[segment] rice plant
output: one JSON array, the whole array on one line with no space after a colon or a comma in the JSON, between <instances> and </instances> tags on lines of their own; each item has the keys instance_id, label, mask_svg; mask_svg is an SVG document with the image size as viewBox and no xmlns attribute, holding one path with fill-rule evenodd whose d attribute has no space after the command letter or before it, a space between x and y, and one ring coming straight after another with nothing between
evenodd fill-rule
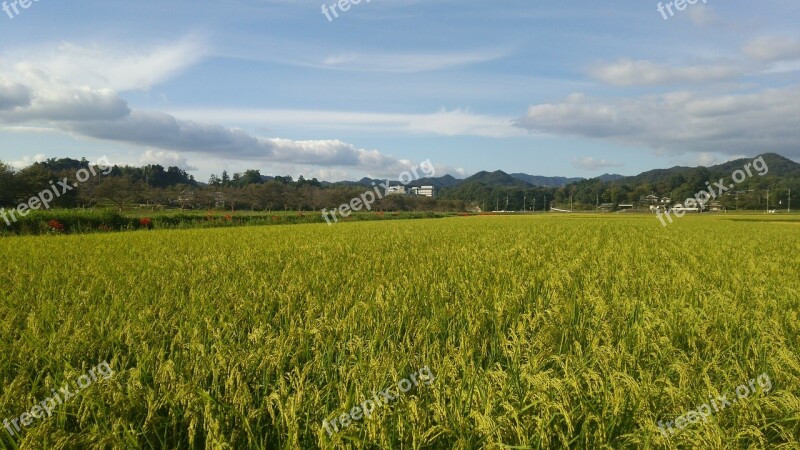
<instances>
[{"instance_id":1,"label":"rice plant","mask_svg":"<svg viewBox=\"0 0 800 450\"><path fill-rule=\"evenodd\" d=\"M0 419L21 416L56 387L106 360L115 376L97 383L14 437L0 428L0 443L7 448L168 448L217 449L376 448L398 449L609 448L798 448L800 444L800 257L800 227L793 221L691 216L665 229L651 216L612 217L564 216L510 217L475 216L428 220L199 229L8 237L0 239ZM666 437L656 423L673 420L701 402L762 373L768 373L775 388ZM425 365L436 375L434 384L409 391L371 416L330 436L321 425Z\"/></svg>"}]
</instances>

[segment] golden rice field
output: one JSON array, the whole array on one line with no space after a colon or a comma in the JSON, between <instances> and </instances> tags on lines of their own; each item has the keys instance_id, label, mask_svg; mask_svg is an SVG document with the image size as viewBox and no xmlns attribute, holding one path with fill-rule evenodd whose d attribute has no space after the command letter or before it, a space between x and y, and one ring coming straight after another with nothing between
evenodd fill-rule
<instances>
[{"instance_id":1,"label":"golden rice field","mask_svg":"<svg viewBox=\"0 0 800 450\"><path fill-rule=\"evenodd\" d=\"M0 419L18 418L65 383L107 360L115 375L98 381L17 434L0 427L0 447L35 449L131 449L140 448L229 449L366 448L370 449L647 448L800 448L800 220L764 216L686 217L665 228L652 216L545 216L530 217L461 217L427 220L135 232L81 235L0 238ZM435 377L338 433L327 434L322 425L426 365ZM760 375L767 373L773 386L673 434L660 432L658 421L672 421L704 402Z\"/></svg>"}]
</instances>

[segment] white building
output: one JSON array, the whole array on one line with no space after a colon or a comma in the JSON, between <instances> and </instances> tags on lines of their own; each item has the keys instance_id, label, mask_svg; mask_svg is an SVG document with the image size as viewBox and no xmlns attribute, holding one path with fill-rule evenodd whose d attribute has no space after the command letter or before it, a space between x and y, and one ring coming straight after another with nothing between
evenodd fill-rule
<instances>
[{"instance_id":1,"label":"white building","mask_svg":"<svg viewBox=\"0 0 800 450\"><path fill-rule=\"evenodd\" d=\"M413 188L417 190L416 194L422 196L430 197L431 198L435 197L435 187L433 186L422 186L418 188Z\"/></svg>"},{"instance_id":2,"label":"white building","mask_svg":"<svg viewBox=\"0 0 800 450\"><path fill-rule=\"evenodd\" d=\"M409 187L402 185L396 186L390 186L387 191L387 195L403 195L420 196L424 196L432 198L436 196L436 188L433 186Z\"/></svg>"},{"instance_id":3,"label":"white building","mask_svg":"<svg viewBox=\"0 0 800 450\"><path fill-rule=\"evenodd\" d=\"M386 195L406 195L407 193L406 187L403 185L400 185L396 186L390 186L387 191Z\"/></svg>"}]
</instances>

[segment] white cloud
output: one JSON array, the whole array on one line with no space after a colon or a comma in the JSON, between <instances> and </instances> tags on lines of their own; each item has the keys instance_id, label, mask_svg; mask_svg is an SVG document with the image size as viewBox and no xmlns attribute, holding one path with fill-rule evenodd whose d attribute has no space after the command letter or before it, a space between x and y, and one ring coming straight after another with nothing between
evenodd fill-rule
<instances>
[{"instance_id":1,"label":"white cloud","mask_svg":"<svg viewBox=\"0 0 800 450\"><path fill-rule=\"evenodd\" d=\"M765 62L773 62L800 59L800 40L785 37L765 36L750 41L741 49L744 55L755 60Z\"/></svg>"},{"instance_id":2,"label":"white cloud","mask_svg":"<svg viewBox=\"0 0 800 450\"><path fill-rule=\"evenodd\" d=\"M134 111L128 116L118 120L73 122L69 129L78 134L104 140L127 143L174 151L225 157L230 159L329 166L345 166L366 169L379 169L396 168L402 171L408 166L397 159L382 154L376 150L361 149L339 140L312 140L300 141L278 138L264 138L253 136L239 129L224 127L220 125L183 120L167 114Z\"/></svg>"},{"instance_id":3,"label":"white cloud","mask_svg":"<svg viewBox=\"0 0 800 450\"><path fill-rule=\"evenodd\" d=\"M618 99L593 99L580 95L569 96L564 102L533 105L529 109L527 115L518 121L516 125L531 131L566 136L575 136L616 142L653 149L659 152L715 152L723 154L749 154L773 151L796 157L800 155L800 129L797 125L800 115L800 85L774 89L766 89L752 93L715 96L686 92Z\"/></svg>"},{"instance_id":4,"label":"white cloud","mask_svg":"<svg viewBox=\"0 0 800 450\"><path fill-rule=\"evenodd\" d=\"M450 69L500 59L510 55L510 51L506 49L491 49L487 50L448 52L411 53L369 53L345 52L327 55L323 57L320 63L310 61L302 62L298 64L320 68L364 72L416 73Z\"/></svg>"},{"instance_id":5,"label":"white cloud","mask_svg":"<svg viewBox=\"0 0 800 450\"><path fill-rule=\"evenodd\" d=\"M720 158L715 155L708 153L701 153L697 156L696 161L697 165L702 166L709 166L720 163Z\"/></svg>"},{"instance_id":6,"label":"white cloud","mask_svg":"<svg viewBox=\"0 0 800 450\"><path fill-rule=\"evenodd\" d=\"M19 170L29 166L37 162L44 162L47 158L45 154L37 154L34 156L23 156L21 160L6 162L13 168Z\"/></svg>"},{"instance_id":7,"label":"white cloud","mask_svg":"<svg viewBox=\"0 0 800 450\"><path fill-rule=\"evenodd\" d=\"M0 58L0 124L20 131L27 127L57 129L76 135L148 148L143 157L145 162L175 164L188 168L184 153L207 155L229 159L318 166L349 167L363 170L400 173L412 164L384 154L374 149L363 149L337 139L321 140L297 140L257 137L235 127L227 127L211 121L192 121L161 112L132 110L118 92L130 89L146 89L169 78L201 58L204 52L194 39L186 38L172 45L143 48L128 52L96 46L89 47L63 43L56 53L18 50L14 54L19 60ZM448 133L457 133L478 125L480 121L458 111L436 115L439 123L432 126ZM409 127L422 132L430 129L429 120L409 121Z\"/></svg>"},{"instance_id":8,"label":"white cloud","mask_svg":"<svg viewBox=\"0 0 800 450\"><path fill-rule=\"evenodd\" d=\"M572 163L573 167L580 169L585 170L595 171L608 168L620 167L624 165L623 164L606 160L607 159L599 159L591 157L580 158L574 159Z\"/></svg>"},{"instance_id":9,"label":"white cloud","mask_svg":"<svg viewBox=\"0 0 800 450\"><path fill-rule=\"evenodd\" d=\"M23 107L29 105L31 100L29 89L18 83L16 83L0 78L0 111L9 110L19 107Z\"/></svg>"},{"instance_id":10,"label":"white cloud","mask_svg":"<svg viewBox=\"0 0 800 450\"><path fill-rule=\"evenodd\" d=\"M714 11L710 6L706 5L702 5L698 4L688 9L688 16L692 22L694 24L698 26L705 26L717 22L718 18Z\"/></svg>"},{"instance_id":11,"label":"white cloud","mask_svg":"<svg viewBox=\"0 0 800 450\"><path fill-rule=\"evenodd\" d=\"M48 121L65 121L96 120L123 117L130 113L127 103L118 97L116 93L109 89L99 89L95 90L85 87L70 88L63 86L54 86L50 89L35 90L31 87L27 88L30 93L29 102L12 109L0 110L0 121L11 123L20 123L39 120Z\"/></svg>"},{"instance_id":12,"label":"white cloud","mask_svg":"<svg viewBox=\"0 0 800 450\"><path fill-rule=\"evenodd\" d=\"M515 118L497 116L481 115L460 109L450 110L442 109L433 113L407 114L368 112L325 111L311 110L192 108L194 109L171 109L172 114L194 120L203 121L215 120L230 123L246 124L256 127L268 128L277 127L305 127L318 131L353 131L384 134L388 133L421 134L452 136L511 137L521 136L526 134L512 125Z\"/></svg>"},{"instance_id":13,"label":"white cloud","mask_svg":"<svg viewBox=\"0 0 800 450\"><path fill-rule=\"evenodd\" d=\"M785 72L797 70L800 62L800 40L786 37L764 36L748 41L741 49L741 57L735 60L723 61L704 61L682 66L655 62L647 60L620 59L614 62L599 62L589 66L588 73L595 79L611 86L662 86L677 85L689 83L694 84L736 80L752 74Z\"/></svg>"},{"instance_id":14,"label":"white cloud","mask_svg":"<svg viewBox=\"0 0 800 450\"><path fill-rule=\"evenodd\" d=\"M593 77L607 84L617 86L642 86L673 85L687 82L696 83L729 80L741 77L745 72L735 64L698 65L682 67L673 67L644 60L637 61L629 59L622 59L612 63L599 63L590 67L589 72Z\"/></svg>"},{"instance_id":15,"label":"white cloud","mask_svg":"<svg viewBox=\"0 0 800 450\"><path fill-rule=\"evenodd\" d=\"M165 167L169 167L173 166L188 171L194 171L198 169L188 163L187 159L176 152L154 150L149 148L139 159L139 163L143 165L161 165Z\"/></svg>"},{"instance_id":16,"label":"white cloud","mask_svg":"<svg viewBox=\"0 0 800 450\"><path fill-rule=\"evenodd\" d=\"M105 88L120 92L131 90L147 90L175 76L208 56L209 50L202 40L192 34L175 42L151 45L140 43L134 47L109 44L93 44L81 45L65 42L54 45L21 48L13 47L0 55L0 61L14 62L8 65L2 64L4 74L18 77L39 91L54 86L86 87Z\"/></svg>"}]
</instances>

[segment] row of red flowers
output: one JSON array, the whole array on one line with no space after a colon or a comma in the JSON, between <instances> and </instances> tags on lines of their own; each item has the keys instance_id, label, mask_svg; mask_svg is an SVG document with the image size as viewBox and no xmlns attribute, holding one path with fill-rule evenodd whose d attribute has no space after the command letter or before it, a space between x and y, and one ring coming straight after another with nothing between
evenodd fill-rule
<instances>
[{"instance_id":1,"label":"row of red flowers","mask_svg":"<svg viewBox=\"0 0 800 450\"><path fill-rule=\"evenodd\" d=\"M63 224L56 220L51 220L47 223L51 231L56 232L63 232L65 228Z\"/></svg>"}]
</instances>

